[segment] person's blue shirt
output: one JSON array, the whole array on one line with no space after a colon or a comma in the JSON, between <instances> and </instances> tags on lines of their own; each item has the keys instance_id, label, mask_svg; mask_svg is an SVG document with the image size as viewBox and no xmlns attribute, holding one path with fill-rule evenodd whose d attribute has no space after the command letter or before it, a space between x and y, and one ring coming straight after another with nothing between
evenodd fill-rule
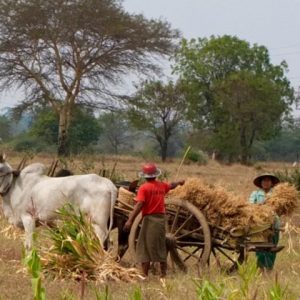
<instances>
[{"instance_id":1,"label":"person's blue shirt","mask_svg":"<svg viewBox=\"0 0 300 300\"><path fill-rule=\"evenodd\" d=\"M249 198L249 202L253 204L263 204L266 200L267 196L270 196L272 192L272 190L271 188L267 194L263 189L258 189L260 190L253 191L250 196ZM276 214L275 219L275 228L278 229L280 228L280 220L278 216Z\"/></svg>"},{"instance_id":2,"label":"person's blue shirt","mask_svg":"<svg viewBox=\"0 0 300 300\"><path fill-rule=\"evenodd\" d=\"M255 204L263 204L265 201L267 196L271 194L272 193L272 189L267 193L262 189L258 189L260 190L253 191L251 194L249 199L250 203Z\"/></svg>"}]
</instances>

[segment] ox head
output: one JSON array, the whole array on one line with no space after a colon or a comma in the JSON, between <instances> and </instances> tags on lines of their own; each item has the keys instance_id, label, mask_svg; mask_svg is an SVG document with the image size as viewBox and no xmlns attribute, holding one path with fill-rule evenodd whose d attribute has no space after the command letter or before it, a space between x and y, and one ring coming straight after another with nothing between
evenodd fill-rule
<instances>
[{"instance_id":1,"label":"ox head","mask_svg":"<svg viewBox=\"0 0 300 300\"><path fill-rule=\"evenodd\" d=\"M4 153L0 154L0 193L1 195L5 195L8 191L12 184L13 180L13 170L11 166L6 162L6 157Z\"/></svg>"}]
</instances>

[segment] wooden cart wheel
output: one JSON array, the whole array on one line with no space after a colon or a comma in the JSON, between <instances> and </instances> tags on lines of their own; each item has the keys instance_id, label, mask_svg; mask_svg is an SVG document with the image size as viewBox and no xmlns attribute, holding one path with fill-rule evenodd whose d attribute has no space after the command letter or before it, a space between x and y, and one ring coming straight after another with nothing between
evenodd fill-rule
<instances>
[{"instance_id":1,"label":"wooden cart wheel","mask_svg":"<svg viewBox=\"0 0 300 300\"><path fill-rule=\"evenodd\" d=\"M212 249L209 261L209 264L213 264L215 263L221 270L226 272L227 273L231 273L237 270L239 265L243 264L246 258L246 253L245 248L242 247L235 249L227 247L226 248L226 244L222 245L218 244L215 244L213 241Z\"/></svg>"},{"instance_id":2,"label":"wooden cart wheel","mask_svg":"<svg viewBox=\"0 0 300 300\"><path fill-rule=\"evenodd\" d=\"M168 253L168 261L170 260L172 264L177 266L181 271L187 271L188 267L195 265L197 266L204 265L208 262L211 250L211 238L210 229L205 217L198 208L189 202L177 199L166 199L166 241ZM135 248L140 229L142 216L140 214L133 223L129 237L129 251L134 258L136 254Z\"/></svg>"}]
</instances>

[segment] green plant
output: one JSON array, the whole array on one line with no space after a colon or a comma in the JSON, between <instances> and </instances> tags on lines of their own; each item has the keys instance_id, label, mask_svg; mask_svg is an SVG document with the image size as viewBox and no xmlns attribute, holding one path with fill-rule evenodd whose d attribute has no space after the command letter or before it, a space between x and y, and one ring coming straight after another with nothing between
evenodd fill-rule
<instances>
[{"instance_id":1,"label":"green plant","mask_svg":"<svg viewBox=\"0 0 300 300\"><path fill-rule=\"evenodd\" d=\"M296 186L297 190L299 190L300 192L300 169L296 168L292 170L290 170L290 171L286 169L283 171L278 171L274 172L274 176L275 175L279 178L281 182L287 182Z\"/></svg>"},{"instance_id":2,"label":"green plant","mask_svg":"<svg viewBox=\"0 0 300 300\"><path fill-rule=\"evenodd\" d=\"M74 274L72 275L79 279L84 271L88 277L94 277L98 266L105 254L101 244L94 230L90 219L81 212L76 210L70 203L57 211L57 212L61 220L64 220L56 227L47 229L47 235L53 243L53 246L49 249L42 249L45 254L46 260L46 268L56 272Z\"/></svg>"},{"instance_id":3,"label":"green plant","mask_svg":"<svg viewBox=\"0 0 300 300\"><path fill-rule=\"evenodd\" d=\"M96 290L95 289L95 294L96 300L111 300L112 298L111 294L109 290L108 285L105 285L105 287L104 291L100 292Z\"/></svg>"},{"instance_id":4,"label":"green plant","mask_svg":"<svg viewBox=\"0 0 300 300\"><path fill-rule=\"evenodd\" d=\"M207 154L205 153L201 150L195 150L191 149L186 155L186 162L190 162L197 163L201 165L203 165L207 164L209 159Z\"/></svg>"},{"instance_id":5,"label":"green plant","mask_svg":"<svg viewBox=\"0 0 300 300\"><path fill-rule=\"evenodd\" d=\"M129 297L130 300L142 300L142 292L141 287L136 287L132 293Z\"/></svg>"},{"instance_id":6,"label":"green plant","mask_svg":"<svg viewBox=\"0 0 300 300\"><path fill-rule=\"evenodd\" d=\"M200 300L216 300L220 299L220 296L222 296L225 287L224 284L220 284L220 285L215 284L210 281L206 280L202 280L200 281L194 281L196 285L196 290L197 298Z\"/></svg>"},{"instance_id":7,"label":"green plant","mask_svg":"<svg viewBox=\"0 0 300 300\"><path fill-rule=\"evenodd\" d=\"M247 263L239 265L238 266L238 273L239 277L241 280L240 286L240 290L243 296L245 297L249 295L251 287L251 285L255 280L257 278L260 276L259 271L255 262L250 262L252 263Z\"/></svg>"},{"instance_id":8,"label":"green plant","mask_svg":"<svg viewBox=\"0 0 300 300\"><path fill-rule=\"evenodd\" d=\"M140 272L134 268L125 268L119 265L111 254L103 249L102 245L94 229L94 225L90 217L75 208L69 203L57 211L60 220L56 226L47 230L46 237L49 242L47 246L41 246L41 255L43 255L44 271L59 278L64 278L80 280L82 284L82 296L86 287L85 283L91 280L101 283L111 280L123 280L129 282L141 278Z\"/></svg>"},{"instance_id":9,"label":"green plant","mask_svg":"<svg viewBox=\"0 0 300 300\"><path fill-rule=\"evenodd\" d=\"M32 249L32 250L28 252L24 259L24 263L27 267L32 277L31 281L33 290L34 300L44 300L45 298L45 290L42 286L41 275L41 270L42 270L40 258L38 254L36 249Z\"/></svg>"},{"instance_id":10,"label":"green plant","mask_svg":"<svg viewBox=\"0 0 300 300\"><path fill-rule=\"evenodd\" d=\"M287 286L283 287L281 285L278 280L278 274L276 274L275 278L275 282L273 286L269 289L268 294L269 300L277 300L288 299L286 298L287 294Z\"/></svg>"}]
</instances>

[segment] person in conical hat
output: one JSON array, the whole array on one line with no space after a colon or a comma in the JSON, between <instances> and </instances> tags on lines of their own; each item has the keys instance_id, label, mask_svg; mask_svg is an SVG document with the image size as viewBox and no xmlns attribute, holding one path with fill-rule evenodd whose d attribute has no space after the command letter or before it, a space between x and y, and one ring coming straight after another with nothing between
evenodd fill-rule
<instances>
[{"instance_id":1,"label":"person in conical hat","mask_svg":"<svg viewBox=\"0 0 300 300\"><path fill-rule=\"evenodd\" d=\"M274 175L270 173L265 173L256 177L253 182L256 187L260 188L257 190L252 192L249 199L250 203L255 204L261 204L265 203L267 196L271 195L273 187L280 182L279 178ZM279 233L280 221L278 216L276 216L274 221L275 229L276 230L274 236L272 237L272 241L275 245L270 252L256 252L257 262L257 266L263 270L272 270L274 266L276 257L276 253L281 250L282 250L283 246L277 246L279 239Z\"/></svg>"},{"instance_id":2,"label":"person in conical hat","mask_svg":"<svg viewBox=\"0 0 300 300\"><path fill-rule=\"evenodd\" d=\"M143 217L142 226L139 235L136 248L137 256L137 261L141 263L143 272L145 276L148 276L151 261L152 262L159 262L161 269L161 276L165 278L167 267L166 261L167 257L165 223L165 206L164 199L169 190L176 188L179 185L184 185L184 180L171 183L162 182L156 179L161 174L161 170L157 168L155 164L151 163L147 163L142 168L141 172L139 172L139 177L143 178L147 181L139 187L136 199L136 203L133 210L130 214L128 219L124 227L124 231L129 231L137 215L141 212Z\"/></svg>"}]
</instances>

